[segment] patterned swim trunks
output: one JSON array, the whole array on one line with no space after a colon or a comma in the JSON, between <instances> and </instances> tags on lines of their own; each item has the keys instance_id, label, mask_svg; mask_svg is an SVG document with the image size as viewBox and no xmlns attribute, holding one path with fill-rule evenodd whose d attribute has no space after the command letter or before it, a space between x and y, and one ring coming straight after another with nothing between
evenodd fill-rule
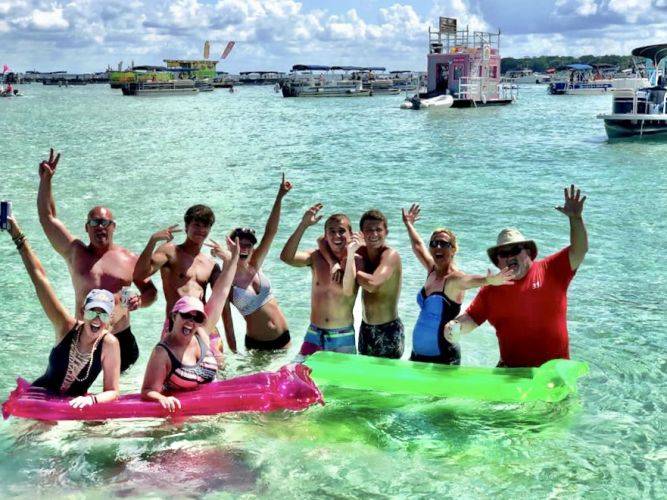
<instances>
[{"instance_id":1,"label":"patterned swim trunks","mask_svg":"<svg viewBox=\"0 0 667 500\"><path fill-rule=\"evenodd\" d=\"M379 357L398 359L402 356L404 349L404 329L401 319L397 319L387 323L376 325L367 324L362 320L359 336L359 341L358 350L360 354Z\"/></svg>"}]
</instances>

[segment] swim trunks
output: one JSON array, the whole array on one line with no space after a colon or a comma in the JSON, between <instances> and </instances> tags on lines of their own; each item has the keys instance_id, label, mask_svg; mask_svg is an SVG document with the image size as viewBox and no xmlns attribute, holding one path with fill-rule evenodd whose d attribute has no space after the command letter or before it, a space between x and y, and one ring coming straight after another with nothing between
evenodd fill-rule
<instances>
[{"instance_id":1,"label":"swim trunks","mask_svg":"<svg viewBox=\"0 0 667 500\"><path fill-rule=\"evenodd\" d=\"M275 339L263 341L252 338L246 335L245 340L245 346L246 350L254 349L259 350L276 350L281 349L289 343L291 338L288 329Z\"/></svg>"},{"instance_id":2,"label":"swim trunks","mask_svg":"<svg viewBox=\"0 0 667 500\"><path fill-rule=\"evenodd\" d=\"M359 354L380 357L398 359L402 356L404 348L404 328L401 320L398 318L390 322L376 325L368 324L362 320L359 334L358 349Z\"/></svg>"},{"instance_id":3,"label":"swim trunks","mask_svg":"<svg viewBox=\"0 0 667 500\"><path fill-rule=\"evenodd\" d=\"M351 325L346 327L329 329L320 328L312 324L308 328L305 338L300 350L301 356L307 356L321 350L331 351L345 353L356 354L355 337L354 325Z\"/></svg>"},{"instance_id":4,"label":"swim trunks","mask_svg":"<svg viewBox=\"0 0 667 500\"><path fill-rule=\"evenodd\" d=\"M115 334L115 335L119 343L121 360L121 365L120 369L122 373L125 371L136 362L139 356L139 349L134 335L132 334L131 327L129 327Z\"/></svg>"}]
</instances>

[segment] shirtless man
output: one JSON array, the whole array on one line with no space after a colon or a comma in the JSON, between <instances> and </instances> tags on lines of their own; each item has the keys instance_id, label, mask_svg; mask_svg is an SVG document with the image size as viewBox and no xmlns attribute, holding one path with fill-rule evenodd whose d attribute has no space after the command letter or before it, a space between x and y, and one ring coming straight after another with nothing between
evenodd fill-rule
<instances>
[{"instance_id":1,"label":"shirtless man","mask_svg":"<svg viewBox=\"0 0 667 500\"><path fill-rule=\"evenodd\" d=\"M349 353L356 353L353 308L358 289L355 278L357 268L361 268L363 264L360 256L355 254L360 245L361 237L352 234L349 218L343 214L335 214L326 219L324 237L335 258L344 266L342 284L331 280L331 267L319 249L298 251L298 246L307 228L319 222L322 216L317 214L322 208L323 204L316 204L307 210L297 228L287 241L281 253L281 260L294 267L310 266L312 275L310 324L300 351L301 356L306 356L320 350L326 350Z\"/></svg>"},{"instance_id":2,"label":"shirtless man","mask_svg":"<svg viewBox=\"0 0 667 500\"><path fill-rule=\"evenodd\" d=\"M363 258L365 270L358 270L356 276L357 282L362 288L363 318L359 335L358 348L359 354L397 359L402 356L404 347L404 327L398 315L398 302L402 280L402 269L400 256L398 252L386 245L387 227L387 219L381 211L374 209L364 213L360 220L360 228L366 245L360 248L359 252Z\"/></svg>"},{"instance_id":3,"label":"shirtless man","mask_svg":"<svg viewBox=\"0 0 667 500\"><path fill-rule=\"evenodd\" d=\"M214 213L207 205L194 205L187 210L184 217L186 240L178 245L172 242L175 233L183 231L175 224L152 235L137 262L134 272L134 279L145 279L160 270L163 283L163 290L166 301L166 316L168 317L174 305L181 297L192 296L204 301L207 284L213 285L222 270L211 256L202 253L202 249L215 221ZM219 340L212 337L212 345L219 349ZM168 332L168 322L165 321L162 337ZM157 244L162 241L167 242L156 248Z\"/></svg>"},{"instance_id":4,"label":"shirtless man","mask_svg":"<svg viewBox=\"0 0 667 500\"><path fill-rule=\"evenodd\" d=\"M112 212L108 208L99 206L92 208L88 214L85 226L89 239L88 245L73 236L62 222L56 216L55 201L52 192L52 178L55 173L60 157L51 148L49 159L41 162L39 166L40 183L38 192L37 203L40 222L49 241L53 247L67 262L73 285L75 290L77 318L82 320L83 303L88 293L93 289L106 289L115 294L117 306L112 315L112 332L119 342L121 354L121 371L128 369L138 358L139 352L135 337L131 332L129 312L152 304L156 300L157 291L150 279L133 279L133 272L137 258L135 254L113 243L113 237L116 225ZM131 297L125 306L119 306L121 288L132 285L132 281L142 294Z\"/></svg>"}]
</instances>

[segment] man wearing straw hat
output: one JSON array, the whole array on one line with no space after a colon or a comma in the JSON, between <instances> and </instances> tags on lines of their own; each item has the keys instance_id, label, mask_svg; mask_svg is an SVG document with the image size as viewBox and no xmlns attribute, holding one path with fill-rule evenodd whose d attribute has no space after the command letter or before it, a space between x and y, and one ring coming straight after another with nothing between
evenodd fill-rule
<instances>
[{"instance_id":1,"label":"man wearing straw hat","mask_svg":"<svg viewBox=\"0 0 667 500\"><path fill-rule=\"evenodd\" d=\"M585 196L581 197L580 190L572 186L564 191L564 206L555 208L568 217L570 226L570 246L540 260L536 260L538 252L537 245L533 240L525 238L519 230L512 228L503 229L498 236L496 245L487 250L490 259L500 270L506 267L514 272L512 286L497 287L483 286L465 313L445 325L443 334L451 342L457 341L460 334L466 334L487 321L496 329L500 352L499 366L516 367L538 366L552 359L569 358L569 343L566 320L567 312L567 289L588 249L588 238L582 215Z\"/></svg>"}]
</instances>

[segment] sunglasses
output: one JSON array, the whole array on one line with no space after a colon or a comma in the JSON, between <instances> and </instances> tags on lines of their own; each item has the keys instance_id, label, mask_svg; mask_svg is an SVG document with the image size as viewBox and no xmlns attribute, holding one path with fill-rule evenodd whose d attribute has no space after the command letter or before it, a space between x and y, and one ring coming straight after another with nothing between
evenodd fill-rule
<instances>
[{"instance_id":1,"label":"sunglasses","mask_svg":"<svg viewBox=\"0 0 667 500\"><path fill-rule=\"evenodd\" d=\"M199 324L204 323L205 319L205 316L200 312L195 312L187 313L179 312L179 314L184 321L192 321Z\"/></svg>"},{"instance_id":2,"label":"sunglasses","mask_svg":"<svg viewBox=\"0 0 667 500\"><path fill-rule=\"evenodd\" d=\"M234 229L233 233L238 234L250 234L255 235L255 230L251 228L247 227L240 228L240 227Z\"/></svg>"},{"instance_id":3,"label":"sunglasses","mask_svg":"<svg viewBox=\"0 0 667 500\"><path fill-rule=\"evenodd\" d=\"M450 248L450 249L454 246L449 241L441 240L431 240L429 243L429 247L432 248Z\"/></svg>"},{"instance_id":4,"label":"sunglasses","mask_svg":"<svg viewBox=\"0 0 667 500\"><path fill-rule=\"evenodd\" d=\"M103 323L109 323L110 316L109 313L92 310L85 310L84 313L84 319L88 321L92 321L99 317Z\"/></svg>"},{"instance_id":5,"label":"sunglasses","mask_svg":"<svg viewBox=\"0 0 667 500\"><path fill-rule=\"evenodd\" d=\"M88 219L87 224L91 227L95 227L99 226L103 228L106 228L113 224L116 224L114 220L105 219L101 218L97 218L95 219Z\"/></svg>"},{"instance_id":6,"label":"sunglasses","mask_svg":"<svg viewBox=\"0 0 667 500\"><path fill-rule=\"evenodd\" d=\"M522 252L525 248L523 245L516 245L506 249L500 250L497 251L497 256L501 258L506 258L516 256Z\"/></svg>"}]
</instances>

